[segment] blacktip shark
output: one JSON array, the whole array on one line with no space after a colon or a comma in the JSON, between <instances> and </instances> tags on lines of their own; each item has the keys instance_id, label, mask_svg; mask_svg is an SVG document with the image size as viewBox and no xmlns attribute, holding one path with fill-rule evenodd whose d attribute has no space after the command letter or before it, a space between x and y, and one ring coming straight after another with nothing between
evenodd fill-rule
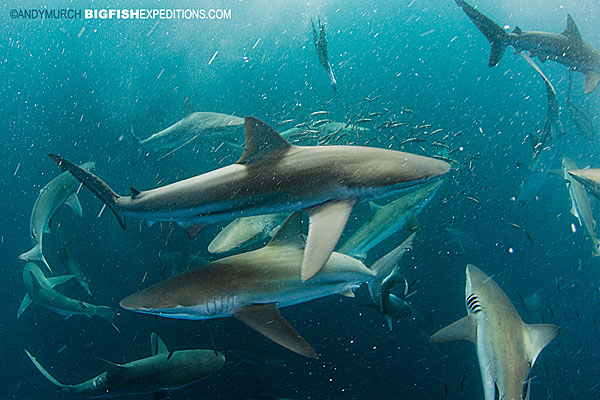
<instances>
[{"instance_id":1,"label":"blacktip shark","mask_svg":"<svg viewBox=\"0 0 600 400\"><path fill-rule=\"evenodd\" d=\"M314 23L311 17L312 32L313 34L313 40L320 64L327 70L329 74L331 87L332 87L335 94L337 95L337 82L334 75L332 67L328 60L328 52L326 34L325 29L325 25L321 24L320 17L318 20L318 33Z\"/></svg>"},{"instance_id":2,"label":"blacktip shark","mask_svg":"<svg viewBox=\"0 0 600 400\"><path fill-rule=\"evenodd\" d=\"M358 201L378 198L397 193L445 173L450 169L449 163L408 153L378 148L354 146L293 146L265 123L253 117L246 117L245 127L246 143L245 151L237 163L191 178L147 191L131 190L131 196L120 196L98 177L57 155L49 155L64 170L68 170L111 209L124 229L126 215L150 221L175 221L189 231L197 231L197 225L255 215L292 212L305 209L309 216L309 231L302 264L302 280L308 280L319 272L336 246L354 206Z\"/></svg>"},{"instance_id":3,"label":"blacktip shark","mask_svg":"<svg viewBox=\"0 0 600 400\"><path fill-rule=\"evenodd\" d=\"M389 237L403 228L409 220L416 221L416 217L435 195L442 182L440 179L423 185L416 189L385 205L381 206L371 202L370 205L373 212L372 218L361 226L337 251L361 259L365 259L369 251L374 247Z\"/></svg>"},{"instance_id":4,"label":"blacktip shark","mask_svg":"<svg viewBox=\"0 0 600 400\"><path fill-rule=\"evenodd\" d=\"M600 169L577 169L568 171L569 175L573 177L577 181L584 185L584 186L588 191L591 194L599 200L600 200Z\"/></svg>"},{"instance_id":5,"label":"blacktip shark","mask_svg":"<svg viewBox=\"0 0 600 400\"><path fill-rule=\"evenodd\" d=\"M225 358L223 354L215 350L192 349L186 350L169 350L157 334L153 332L151 336L151 356L123 364L117 364L108 362L110 369L87 381L74 385L59 383L26 349L25 351L28 357L45 378L64 392L77 397L90 398L107 398L130 395L157 394L182 388L192 384L219 371L224 364Z\"/></svg>"},{"instance_id":6,"label":"blacktip shark","mask_svg":"<svg viewBox=\"0 0 600 400\"><path fill-rule=\"evenodd\" d=\"M528 51L532 57L538 57L543 63L547 60L555 61L566 66L571 70L582 72L585 76L584 87L584 94L592 93L600 81L600 52L584 41L571 15L567 13L567 25L563 33L555 33L535 31L528 31L515 27L512 33L507 32L493 21L463 0L455 0L491 44L491 53L489 61L489 67L496 66L504 53L507 46L512 46L517 52Z\"/></svg>"},{"instance_id":7,"label":"blacktip shark","mask_svg":"<svg viewBox=\"0 0 600 400\"><path fill-rule=\"evenodd\" d=\"M596 223L594 219L589 199L584 186L573 177L569 175L569 171L577 170L577 166L573 161L565 156L562 161L562 169L563 175L569 194L571 202L571 214L578 219L580 227L581 225L588 235L594 247L593 257L600 256L600 240L596 232Z\"/></svg>"},{"instance_id":8,"label":"blacktip shark","mask_svg":"<svg viewBox=\"0 0 600 400\"><path fill-rule=\"evenodd\" d=\"M466 278L465 301L468 315L431 336L431 342L442 342L456 340L468 340L476 344L477 352L483 385L485 400L528 400L530 396L530 373L539 354L545 346L551 342L561 330L558 326L547 324L525 324L506 295L493 279L473 265L466 265Z\"/></svg>"},{"instance_id":9,"label":"blacktip shark","mask_svg":"<svg viewBox=\"0 0 600 400\"><path fill-rule=\"evenodd\" d=\"M334 294L342 294L353 297L353 289L368 281L370 285L377 285L382 277L387 276L399 258L406 250L406 243L401 244L369 269L361 262L349 256L333 252L321 272L311 280L303 282L301 278L301 266L305 244L301 229L301 212L291 214L269 244L260 249L227 257L196 268L173 278L168 279L123 299L120 303L121 307L132 311L179 319L198 320L233 316L285 348L309 358L318 358L317 352L279 313L278 308L294 305Z\"/></svg>"},{"instance_id":10,"label":"blacktip shark","mask_svg":"<svg viewBox=\"0 0 600 400\"><path fill-rule=\"evenodd\" d=\"M226 114L211 112L195 112L189 108L187 115L182 119L171 126L163 130L156 133L145 139L141 139L134 134L141 147L157 151L164 149L171 150L187 144L197 139L220 138L225 135L234 133L243 126L244 122L243 118L238 117Z\"/></svg>"},{"instance_id":11,"label":"blacktip shark","mask_svg":"<svg viewBox=\"0 0 600 400\"><path fill-rule=\"evenodd\" d=\"M19 259L26 261L30 261L34 260L43 262L50 272L52 271L43 254L42 250L42 241L43 233L50 233L50 223L52 218L59 208L64 204L69 205L78 216L82 217L82 208L76 193L80 183L70 173L62 173L47 184L42 188L37 198L33 207L30 219L30 232L31 240L34 246L31 250L20 255ZM94 162L87 162L78 167L84 170L92 170L95 164Z\"/></svg>"},{"instance_id":12,"label":"blacktip shark","mask_svg":"<svg viewBox=\"0 0 600 400\"><path fill-rule=\"evenodd\" d=\"M289 215L285 213L272 214L238 218L233 221L222 229L219 233L211 242L208 247L209 253L220 253L244 247L261 240L274 236L277 230Z\"/></svg>"},{"instance_id":13,"label":"blacktip shark","mask_svg":"<svg viewBox=\"0 0 600 400\"><path fill-rule=\"evenodd\" d=\"M81 315L89 317L96 316L104 319L113 325L115 329L119 330L112 322L117 312L112 308L104 306L99 306L87 303L80 300L68 297L55 290L55 286L59 285L68 281L74 277L74 275L66 275L47 278L38 266L33 263L27 263L24 268L23 273L23 278L27 293L21 303L17 316L18 319L31 303L36 303L45 308L68 318L74 315Z\"/></svg>"},{"instance_id":14,"label":"blacktip shark","mask_svg":"<svg viewBox=\"0 0 600 400\"><path fill-rule=\"evenodd\" d=\"M79 264L72 255L70 250L66 246L61 230L59 228L58 232L59 242L59 254L63 265L67 274L72 275L78 284L86 291L88 295L92 295L89 285L86 278L81 270Z\"/></svg>"},{"instance_id":15,"label":"blacktip shark","mask_svg":"<svg viewBox=\"0 0 600 400\"><path fill-rule=\"evenodd\" d=\"M539 136L529 133L529 137L533 152L532 159L527 172L520 187L518 195L516 199L518 205L522 206L534 199L544 184L551 169L558 152L559 142L560 138L564 136L565 132L560 119L560 107L554 87L545 75L529 56L522 53L520 54L535 70L545 83L547 95L547 113L543 129Z\"/></svg>"}]
</instances>

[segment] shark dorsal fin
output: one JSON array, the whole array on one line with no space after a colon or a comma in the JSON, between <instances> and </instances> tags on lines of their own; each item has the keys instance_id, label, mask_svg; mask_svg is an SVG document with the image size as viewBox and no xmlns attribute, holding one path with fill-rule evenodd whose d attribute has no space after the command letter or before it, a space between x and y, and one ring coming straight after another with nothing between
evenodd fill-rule
<instances>
[{"instance_id":1,"label":"shark dorsal fin","mask_svg":"<svg viewBox=\"0 0 600 400\"><path fill-rule=\"evenodd\" d=\"M184 100L185 113L187 117L195 112L194 108L191 104L188 97L187 96Z\"/></svg>"},{"instance_id":2,"label":"shark dorsal fin","mask_svg":"<svg viewBox=\"0 0 600 400\"><path fill-rule=\"evenodd\" d=\"M378 210L379 210L383 207L382 206L377 204L377 203L371 201L370 203L369 201L369 206L372 214L376 214Z\"/></svg>"},{"instance_id":3,"label":"shark dorsal fin","mask_svg":"<svg viewBox=\"0 0 600 400\"><path fill-rule=\"evenodd\" d=\"M302 213L300 212L293 213L287 218L268 244L268 246L285 245L293 245L304 249L305 243L301 230L302 226Z\"/></svg>"},{"instance_id":4,"label":"shark dorsal fin","mask_svg":"<svg viewBox=\"0 0 600 400\"><path fill-rule=\"evenodd\" d=\"M567 25L565 29L561 34L565 36L571 40L576 42L583 41L582 37L576 24L570 14L568 14L567 17Z\"/></svg>"},{"instance_id":5,"label":"shark dorsal fin","mask_svg":"<svg viewBox=\"0 0 600 400\"><path fill-rule=\"evenodd\" d=\"M291 144L276 131L265 123L253 117L245 117L245 149L243 154L236 164L247 164L261 161L265 159L269 158L290 148Z\"/></svg>"},{"instance_id":6,"label":"shark dorsal fin","mask_svg":"<svg viewBox=\"0 0 600 400\"><path fill-rule=\"evenodd\" d=\"M520 27L516 26L512 32L513 33L518 35L522 33L522 31Z\"/></svg>"},{"instance_id":7,"label":"shark dorsal fin","mask_svg":"<svg viewBox=\"0 0 600 400\"><path fill-rule=\"evenodd\" d=\"M547 324L529 324L525 325L526 333L525 337L526 341L526 348L531 365L533 366L539 354L543 349L547 345L557 336L561 329L561 328L555 325Z\"/></svg>"},{"instance_id":8,"label":"shark dorsal fin","mask_svg":"<svg viewBox=\"0 0 600 400\"><path fill-rule=\"evenodd\" d=\"M433 342L442 342L458 340L468 340L475 343L477 342L477 324L473 315L470 314L438 331L431 336L430 341Z\"/></svg>"},{"instance_id":9,"label":"shark dorsal fin","mask_svg":"<svg viewBox=\"0 0 600 400\"><path fill-rule=\"evenodd\" d=\"M169 353L168 349L162 340L158 335L157 333L153 332L151 334L151 350L152 356L155 356L161 354L167 354Z\"/></svg>"}]
</instances>

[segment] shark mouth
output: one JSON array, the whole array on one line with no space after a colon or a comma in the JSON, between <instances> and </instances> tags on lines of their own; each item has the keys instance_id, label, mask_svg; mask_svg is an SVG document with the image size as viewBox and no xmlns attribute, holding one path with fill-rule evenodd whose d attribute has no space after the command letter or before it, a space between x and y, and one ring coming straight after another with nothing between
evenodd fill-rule
<instances>
[{"instance_id":1,"label":"shark mouth","mask_svg":"<svg viewBox=\"0 0 600 400\"><path fill-rule=\"evenodd\" d=\"M467 297L466 302L467 307L470 313L475 314L483 310L480 304L477 296L473 293Z\"/></svg>"}]
</instances>

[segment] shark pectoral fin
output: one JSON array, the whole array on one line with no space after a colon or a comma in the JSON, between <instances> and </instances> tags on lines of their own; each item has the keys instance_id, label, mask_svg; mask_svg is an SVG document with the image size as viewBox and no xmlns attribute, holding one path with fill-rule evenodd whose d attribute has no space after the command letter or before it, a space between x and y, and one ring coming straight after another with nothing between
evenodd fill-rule
<instances>
[{"instance_id":1,"label":"shark pectoral fin","mask_svg":"<svg viewBox=\"0 0 600 400\"><path fill-rule=\"evenodd\" d=\"M293 146L276 131L265 123L253 117L245 117L245 136L246 140L244 153L236 163L239 164L247 164L261 161L274 156L287 150Z\"/></svg>"},{"instance_id":2,"label":"shark pectoral fin","mask_svg":"<svg viewBox=\"0 0 600 400\"><path fill-rule=\"evenodd\" d=\"M598 85L600 81L600 75L598 72L594 71L587 71L586 73L585 71L584 88L584 93L587 94L593 92Z\"/></svg>"},{"instance_id":3,"label":"shark pectoral fin","mask_svg":"<svg viewBox=\"0 0 600 400\"><path fill-rule=\"evenodd\" d=\"M75 275L64 275L60 276L47 278L47 280L52 288L53 288L58 285L60 285L76 277Z\"/></svg>"},{"instance_id":4,"label":"shark pectoral fin","mask_svg":"<svg viewBox=\"0 0 600 400\"><path fill-rule=\"evenodd\" d=\"M69 206L75 213L77 216L82 217L83 213L82 207L80 202L76 193L72 193L72 194L68 196L64 203L65 204Z\"/></svg>"},{"instance_id":5,"label":"shark pectoral fin","mask_svg":"<svg viewBox=\"0 0 600 400\"><path fill-rule=\"evenodd\" d=\"M415 233L417 239L423 239L423 230L421 225L418 219L416 214L412 213L407 219L404 225L404 229L408 231L408 232Z\"/></svg>"},{"instance_id":6,"label":"shark pectoral fin","mask_svg":"<svg viewBox=\"0 0 600 400\"><path fill-rule=\"evenodd\" d=\"M458 340L467 340L476 343L477 339L477 327L475 319L472 315L467 315L461 319L443 328L435 333L430 337L430 341L435 343Z\"/></svg>"},{"instance_id":7,"label":"shark pectoral fin","mask_svg":"<svg viewBox=\"0 0 600 400\"><path fill-rule=\"evenodd\" d=\"M267 246L288 245L293 245L301 248L305 248L305 242L302 236L302 212L294 212L289 216L279 228L275 228L277 231Z\"/></svg>"},{"instance_id":8,"label":"shark pectoral fin","mask_svg":"<svg viewBox=\"0 0 600 400\"><path fill-rule=\"evenodd\" d=\"M157 333L153 332L151 334L151 352L152 356L155 356L159 354L167 354L167 356L169 352L168 349L162 340L158 335Z\"/></svg>"},{"instance_id":9,"label":"shark pectoral fin","mask_svg":"<svg viewBox=\"0 0 600 400\"><path fill-rule=\"evenodd\" d=\"M301 275L302 281L306 281L316 275L325 265L338 242L342 234L357 199L349 199L341 201L330 201L307 209L309 217L309 224L308 235L301 268Z\"/></svg>"},{"instance_id":10,"label":"shark pectoral fin","mask_svg":"<svg viewBox=\"0 0 600 400\"><path fill-rule=\"evenodd\" d=\"M560 333L561 328L558 326L550 324L525 324L526 335L526 347L531 366L533 366L539 354L543 349L547 345Z\"/></svg>"},{"instance_id":11,"label":"shark pectoral fin","mask_svg":"<svg viewBox=\"0 0 600 400\"><path fill-rule=\"evenodd\" d=\"M37 361L35 357L33 357L25 348L24 352L25 351L27 355L34 365L40 372L44 377L56 386L64 390L67 390L72 387L70 385L66 385L59 382L38 362Z\"/></svg>"},{"instance_id":12,"label":"shark pectoral fin","mask_svg":"<svg viewBox=\"0 0 600 400\"><path fill-rule=\"evenodd\" d=\"M23 313L29 306L32 302L32 300L28 293L26 294L22 301L17 314L17 319L21 318L20 317Z\"/></svg>"},{"instance_id":13,"label":"shark pectoral fin","mask_svg":"<svg viewBox=\"0 0 600 400\"><path fill-rule=\"evenodd\" d=\"M341 292L340 293L340 294L346 297L353 298L355 298L355 294L352 289L347 289Z\"/></svg>"},{"instance_id":14,"label":"shark pectoral fin","mask_svg":"<svg viewBox=\"0 0 600 400\"><path fill-rule=\"evenodd\" d=\"M318 354L306 340L282 317L274 303L266 304L255 304L238 308L234 312L234 316L239 320L278 344L298 354L315 359L319 358Z\"/></svg>"}]
</instances>

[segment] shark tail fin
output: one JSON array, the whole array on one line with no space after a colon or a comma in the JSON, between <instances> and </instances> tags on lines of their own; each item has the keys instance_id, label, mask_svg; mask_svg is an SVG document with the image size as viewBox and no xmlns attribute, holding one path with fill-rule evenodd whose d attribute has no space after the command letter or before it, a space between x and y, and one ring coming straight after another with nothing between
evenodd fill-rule
<instances>
[{"instance_id":1,"label":"shark tail fin","mask_svg":"<svg viewBox=\"0 0 600 400\"><path fill-rule=\"evenodd\" d=\"M413 233L401 244L374 263L371 269L375 275L375 276L368 281L368 288L371 298L377 307L381 310L382 304L382 292L381 287L384 280L387 276L391 274L393 270L406 252L412 249L413 242L416 234Z\"/></svg>"},{"instance_id":2,"label":"shark tail fin","mask_svg":"<svg viewBox=\"0 0 600 400\"><path fill-rule=\"evenodd\" d=\"M463 0L455 0L458 6L460 6L471 20L484 35L491 45L491 53L489 61L489 67L492 67L498 64L504 53L509 42L509 37L505 30L502 27L467 3Z\"/></svg>"},{"instance_id":3,"label":"shark tail fin","mask_svg":"<svg viewBox=\"0 0 600 400\"><path fill-rule=\"evenodd\" d=\"M60 156L55 154L49 154L49 157L53 159L61 168L64 171L68 171L78 180L98 197L104 203L109 207L116 217L123 229L125 229L125 217L120 212L116 203L120 196L113 191L105 182L91 172L72 163Z\"/></svg>"},{"instance_id":4,"label":"shark tail fin","mask_svg":"<svg viewBox=\"0 0 600 400\"><path fill-rule=\"evenodd\" d=\"M32 249L26 252L19 255L19 259L25 261L29 261L33 260L38 261L42 261L51 273L53 272L45 258L42 251L41 243L36 243Z\"/></svg>"},{"instance_id":5,"label":"shark tail fin","mask_svg":"<svg viewBox=\"0 0 600 400\"><path fill-rule=\"evenodd\" d=\"M27 355L34 365L46 379L48 379L50 382L64 391L71 391L72 387L70 385L66 385L59 382L34 358L25 348L25 351Z\"/></svg>"}]
</instances>

